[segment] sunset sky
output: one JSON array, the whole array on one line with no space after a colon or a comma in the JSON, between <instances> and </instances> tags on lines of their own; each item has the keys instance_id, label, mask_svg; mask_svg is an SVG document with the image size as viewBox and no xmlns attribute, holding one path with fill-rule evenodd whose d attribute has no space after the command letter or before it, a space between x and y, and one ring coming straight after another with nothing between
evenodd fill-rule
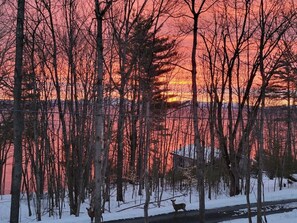
<instances>
[{"instance_id":1,"label":"sunset sky","mask_svg":"<svg viewBox=\"0 0 297 223\"><path fill-rule=\"evenodd\" d=\"M164 184L173 181L173 192L178 185L183 188L185 182L196 183L201 199L207 182L210 190L223 182L231 198L245 191L246 185L240 185L244 178L252 178L252 170L262 175L262 156L270 160L274 177L284 177L285 163L296 162L297 126L296 94L297 88L297 13L296 0L133 0L28 0L24 1L0 0L0 98L2 105L0 109L0 165L1 169L0 183L4 182L0 189L7 193L12 182L13 201L11 211L18 213L20 190L33 191L40 195L47 191L53 206L51 210L55 208L54 200L58 201L62 211L66 192L69 197L70 214L80 215L80 203L84 198L84 193L94 195L97 211L101 213L101 188L107 194L116 187L116 201L124 203L125 185L132 183L134 192L146 196L147 208L149 203L150 191L165 189ZM194 143L198 158L181 176L177 185L170 152ZM211 166L205 165L204 148L218 149L222 154L217 161L214 156ZM258 155L258 163L254 164L253 158ZM193 36L197 32L197 46ZM25 2L25 11L19 6ZM212 182L213 175L216 181Z\"/></svg>"}]
</instances>

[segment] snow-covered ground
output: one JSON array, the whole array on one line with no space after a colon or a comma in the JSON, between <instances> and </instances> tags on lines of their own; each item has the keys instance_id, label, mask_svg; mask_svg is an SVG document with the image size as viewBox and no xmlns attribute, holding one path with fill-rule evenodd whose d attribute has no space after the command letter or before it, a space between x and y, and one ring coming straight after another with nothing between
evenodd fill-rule
<instances>
[{"instance_id":1,"label":"snow-covered ground","mask_svg":"<svg viewBox=\"0 0 297 223\"><path fill-rule=\"evenodd\" d=\"M145 197L137 196L137 190L133 191L131 187L127 187L125 193L125 203L119 203L114 200L116 196L115 191L112 191L112 199L110 203L110 210L106 210L103 215L104 221L139 217L143 216L143 205ZM196 190L180 191L170 191L166 190L162 197L161 207L157 207L156 203L150 204L149 214L152 216L160 214L169 213L174 211L170 200L175 196L176 203L185 202L188 210L194 210L198 209L198 196ZM289 199L297 198L297 183L295 183L289 187L284 188L280 192L277 187L275 188L276 181L266 178L264 179L265 201ZM73 223L90 222L86 209L90 205L86 201L81 207L81 212L79 217L70 216L68 203L66 203L64 208L62 217L60 220L57 213L52 217L48 217L48 212L44 211L42 218L42 223ZM219 194L214 195L212 200L206 200L206 209L210 209L247 203L245 195L239 195L235 197L229 197L227 191L221 190ZM9 223L10 207L10 195L6 195L4 196L0 196L0 223ZM293 222L295 223L297 218L297 208L294 211L282 214L271 215L267 217L269 223L279 222L282 221L288 223ZM20 211L20 222L23 223L36 222L36 217L34 213L31 217L28 216L28 208L26 199L22 199ZM256 180L251 186L251 190L250 198L251 202L256 202ZM46 198L43 202L43 209L47 211L47 201ZM247 222L247 220L241 219L234 221L229 221L233 223L242 222ZM151 201L156 201L156 193L152 193ZM31 199L31 206L33 213L34 211L34 203ZM108 203L105 208L109 209Z\"/></svg>"}]
</instances>

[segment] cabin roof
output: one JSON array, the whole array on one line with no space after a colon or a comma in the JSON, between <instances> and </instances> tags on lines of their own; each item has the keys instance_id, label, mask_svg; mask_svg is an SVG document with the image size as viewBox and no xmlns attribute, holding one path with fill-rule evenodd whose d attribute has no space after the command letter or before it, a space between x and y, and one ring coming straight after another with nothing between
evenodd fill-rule
<instances>
[{"instance_id":1,"label":"cabin roof","mask_svg":"<svg viewBox=\"0 0 297 223\"><path fill-rule=\"evenodd\" d=\"M179 156L195 160L197 156L196 152L196 148L195 148L194 144L190 144L175 150L171 153L174 156ZM204 151L205 159L206 162L209 162L211 158L211 147L205 147ZM221 153L219 149L215 148L214 151L214 156L215 158L219 158Z\"/></svg>"}]
</instances>

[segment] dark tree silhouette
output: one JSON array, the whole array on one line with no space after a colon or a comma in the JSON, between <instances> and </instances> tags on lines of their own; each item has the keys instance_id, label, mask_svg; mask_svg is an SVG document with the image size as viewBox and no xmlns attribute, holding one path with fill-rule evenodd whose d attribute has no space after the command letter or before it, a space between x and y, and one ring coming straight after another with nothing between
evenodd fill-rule
<instances>
[{"instance_id":1,"label":"dark tree silhouette","mask_svg":"<svg viewBox=\"0 0 297 223\"><path fill-rule=\"evenodd\" d=\"M24 115L22 111L22 89L23 67L23 58L24 36L24 31L25 9L25 0L18 0L17 11L17 16L16 39L15 63L14 84L13 94L14 102L13 120L14 142L14 160L12 178L12 183L11 188L12 194L10 214L10 223L17 223L19 220L20 194L20 190L22 177L22 141L23 123L23 119Z\"/></svg>"}]
</instances>

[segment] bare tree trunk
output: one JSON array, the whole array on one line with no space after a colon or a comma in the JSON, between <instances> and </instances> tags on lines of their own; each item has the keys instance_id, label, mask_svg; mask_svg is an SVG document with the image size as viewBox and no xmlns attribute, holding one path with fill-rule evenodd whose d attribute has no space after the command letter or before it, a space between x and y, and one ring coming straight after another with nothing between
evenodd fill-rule
<instances>
[{"instance_id":1,"label":"bare tree trunk","mask_svg":"<svg viewBox=\"0 0 297 223\"><path fill-rule=\"evenodd\" d=\"M138 144L137 140L139 135L138 136L137 127L139 112L139 104L137 99L139 94L136 93L139 92L136 87L136 85L134 85L132 98L131 107L131 124L130 144L130 160L129 167L130 173L133 178L135 178L136 172L135 173L136 164L135 166L136 157L136 153Z\"/></svg>"},{"instance_id":2,"label":"bare tree trunk","mask_svg":"<svg viewBox=\"0 0 297 223\"><path fill-rule=\"evenodd\" d=\"M262 223L262 183L263 173L262 175L263 169L263 155L264 147L263 149L264 144L263 139L263 132L264 112L264 105L265 107L264 97L262 101L261 105L262 104L260 112L260 120L258 134L259 139L258 158L258 169L257 188L257 223Z\"/></svg>"},{"instance_id":3,"label":"bare tree trunk","mask_svg":"<svg viewBox=\"0 0 297 223\"><path fill-rule=\"evenodd\" d=\"M16 223L19 221L20 195L20 191L22 176L22 141L23 123L24 115L22 111L22 87L23 57L24 35L24 30L25 0L18 0L17 13L16 41L15 69L13 94L14 100L13 122L14 140L14 154L12 180L12 187L11 189L12 193L10 215L10 223Z\"/></svg>"},{"instance_id":4,"label":"bare tree trunk","mask_svg":"<svg viewBox=\"0 0 297 223\"><path fill-rule=\"evenodd\" d=\"M95 177L94 206L95 216L95 223L100 223L102 215L102 189L104 182L104 173L103 169L105 156L103 158L104 152L104 108L103 110L104 100L103 81L104 71L103 40L103 18L106 12L112 4L112 0L107 1L103 8L101 8L99 1L95 0L95 9L97 25L97 35L96 39L97 55L97 66L96 66L98 74L97 77L97 94L95 110L95 157L94 159Z\"/></svg>"},{"instance_id":5,"label":"bare tree trunk","mask_svg":"<svg viewBox=\"0 0 297 223\"><path fill-rule=\"evenodd\" d=\"M118 127L117 134L117 141L118 145L117 152L117 201L124 201L123 198L123 165L124 151L123 153L124 145L123 139L124 137L124 132L125 112L125 106L124 89L125 85L123 83L127 81L125 80L121 80L120 100L119 107Z\"/></svg>"},{"instance_id":6,"label":"bare tree trunk","mask_svg":"<svg viewBox=\"0 0 297 223\"><path fill-rule=\"evenodd\" d=\"M42 192L41 187L41 165L40 167L41 161L41 157L39 144L38 139L39 134L38 131L38 117L37 102L35 97L34 102L34 109L35 115L34 113L35 119L33 125L34 132L34 136L35 154L35 172L34 170L36 185L36 209L37 221L41 221L41 190ZM31 168L34 168L32 165Z\"/></svg>"},{"instance_id":7,"label":"bare tree trunk","mask_svg":"<svg viewBox=\"0 0 297 223\"><path fill-rule=\"evenodd\" d=\"M35 51L37 30L39 25L40 25L40 21L33 25L35 26L33 27L31 39L32 37L32 43L30 55L30 68L32 73L33 91L33 108L32 106L33 111L32 116L33 114L33 125L34 147L33 145L30 147L34 148L35 146L35 150L33 149L31 156L31 169L33 169L32 173L34 174L36 186L36 211L37 221L41 221L41 191L42 191L41 187L42 183L41 184L42 178L41 165L41 155L40 151L39 138L40 134L38 130L38 126L39 122L38 113L39 110L38 105L38 99L37 84L35 68L36 67L35 60Z\"/></svg>"},{"instance_id":8,"label":"bare tree trunk","mask_svg":"<svg viewBox=\"0 0 297 223\"><path fill-rule=\"evenodd\" d=\"M144 222L147 223L149 222L148 215L148 211L150 199L150 191L149 172L149 163L150 155L149 157L150 147L150 137L151 132L150 125L150 104L149 100L148 100L145 105L146 105L145 118L145 127L146 131L145 138L145 143L144 162L144 180L145 194L144 213Z\"/></svg>"},{"instance_id":9,"label":"bare tree trunk","mask_svg":"<svg viewBox=\"0 0 297 223\"><path fill-rule=\"evenodd\" d=\"M261 105L260 115L259 132L259 136L258 163L258 172L257 187L258 185L257 192L257 223L262 223L262 177L263 165L262 161L263 157L263 153L264 149L263 148L264 144L263 139L263 128L264 120L265 94L263 93ZM260 23L261 33L259 51L260 72L262 79L262 88L265 88L266 78L265 79L264 62L264 44L265 26L264 9L264 5L263 0L261 0L260 5Z\"/></svg>"},{"instance_id":10,"label":"bare tree trunk","mask_svg":"<svg viewBox=\"0 0 297 223\"><path fill-rule=\"evenodd\" d=\"M246 166L247 165L246 179L245 186L246 199L247 203L248 215L248 219L249 223L252 223L252 214L250 198L250 177L251 173L250 168L251 168L250 161L250 150L251 150L249 145L247 145L247 162ZM246 142L246 144L250 144L248 143Z\"/></svg>"},{"instance_id":11,"label":"bare tree trunk","mask_svg":"<svg viewBox=\"0 0 297 223\"><path fill-rule=\"evenodd\" d=\"M205 0L201 2L198 12L195 11L195 0L192 0L192 8L190 8L193 15L193 33L192 54L191 58L192 68L192 104L194 135L194 143L196 151L197 157L197 178L198 182L199 200L199 222L204 223L205 221L205 199L204 178L204 149L201 144L201 140L199 131L198 126L198 110L197 87L197 64L196 60L198 41L198 20L202 9L204 4L205 4Z\"/></svg>"}]
</instances>

